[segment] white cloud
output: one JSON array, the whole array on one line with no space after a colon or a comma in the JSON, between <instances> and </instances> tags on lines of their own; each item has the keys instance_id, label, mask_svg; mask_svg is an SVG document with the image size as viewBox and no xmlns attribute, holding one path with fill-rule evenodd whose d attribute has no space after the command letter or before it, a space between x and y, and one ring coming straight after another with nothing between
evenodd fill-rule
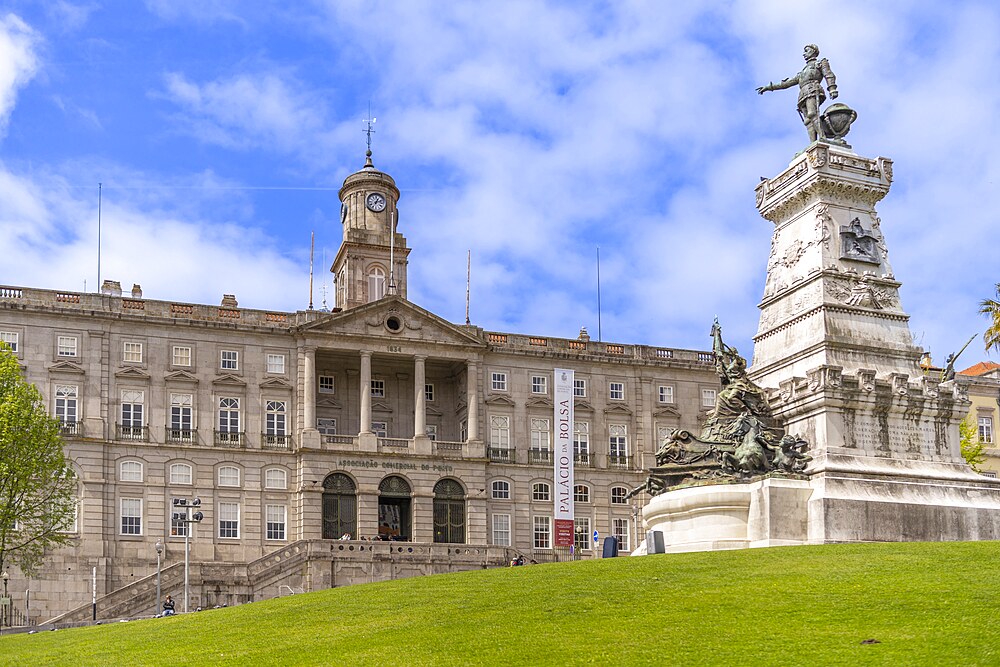
<instances>
[{"instance_id":1,"label":"white cloud","mask_svg":"<svg viewBox=\"0 0 1000 667\"><path fill-rule=\"evenodd\" d=\"M18 17L12 13L0 18L0 138L5 134L11 114L16 102L17 92L33 78L39 66L36 50L40 41L40 36Z\"/></svg>"}]
</instances>

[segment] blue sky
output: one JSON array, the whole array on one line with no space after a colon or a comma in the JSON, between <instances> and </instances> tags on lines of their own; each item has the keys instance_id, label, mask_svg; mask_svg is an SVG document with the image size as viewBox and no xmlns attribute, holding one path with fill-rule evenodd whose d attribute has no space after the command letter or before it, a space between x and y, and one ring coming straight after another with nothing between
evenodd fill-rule
<instances>
[{"instance_id":1,"label":"blue sky","mask_svg":"<svg viewBox=\"0 0 1000 667\"><path fill-rule=\"evenodd\" d=\"M79 290L97 287L97 184L102 182L102 277L142 285L147 298L212 303L233 292L242 306L293 310L307 307L309 232L316 231L318 285L340 242L338 186L364 163L364 123L369 103L376 118L373 161L401 187L400 229L413 249L409 267L409 299L453 322L464 322L466 251L472 250L472 322L487 329L572 338L583 325L597 338L596 248L601 254L602 335L605 340L705 349L712 318L718 315L730 340L748 352L755 332L772 227L755 210L753 189L761 176L777 175L807 142L790 90L757 97L754 87L798 72L803 43L817 43L837 74L841 99L860 113L848 140L861 155L894 158L895 183L878 209L914 337L940 361L986 324L976 307L1000 279L997 237L1000 81L1000 10L993 3L751 2L327 2L266 3L233 0L117 2L7 2L0 12L0 284ZM959 364L988 358L977 341Z\"/></svg>"}]
</instances>

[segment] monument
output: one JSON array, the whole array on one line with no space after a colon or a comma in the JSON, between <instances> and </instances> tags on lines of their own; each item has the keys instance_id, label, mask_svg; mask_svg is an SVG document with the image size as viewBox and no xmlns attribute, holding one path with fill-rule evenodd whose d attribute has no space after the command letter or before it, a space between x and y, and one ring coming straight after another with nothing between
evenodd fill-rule
<instances>
[{"instance_id":1,"label":"monument","mask_svg":"<svg viewBox=\"0 0 1000 667\"><path fill-rule=\"evenodd\" d=\"M859 156L844 139L857 114L843 103L822 109L824 80L831 99L839 96L832 69L813 44L804 49L806 65L797 75L757 89L759 93L799 86L798 109L811 143L779 174L756 185L758 212L774 226L752 366L743 373L739 355L722 344L719 326L713 327L715 358L723 388L700 436L675 430L662 444L644 489L652 496L642 512L646 529L661 532L667 552L794 544L867 541L924 541L1000 539L1000 483L974 473L960 454L958 424L968 411L969 399L954 380L924 375L917 364L922 352L913 342L876 205L889 191L893 177L891 159ZM740 380L736 391L729 391L735 376Z\"/></svg>"}]
</instances>

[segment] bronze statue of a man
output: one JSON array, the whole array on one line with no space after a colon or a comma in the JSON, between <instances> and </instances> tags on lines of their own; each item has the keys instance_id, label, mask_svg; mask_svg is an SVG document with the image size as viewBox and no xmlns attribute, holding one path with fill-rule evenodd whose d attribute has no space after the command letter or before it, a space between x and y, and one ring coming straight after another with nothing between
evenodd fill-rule
<instances>
[{"instance_id":1,"label":"bronze statue of a man","mask_svg":"<svg viewBox=\"0 0 1000 667\"><path fill-rule=\"evenodd\" d=\"M823 137L820 125L819 108L826 98L822 83L825 78L831 100L838 97L836 78L826 58L819 59L819 50L816 45L810 44L804 47L805 66L799 73L776 84L772 82L756 89L759 94L771 91L789 88L797 84L800 88L797 106L800 115L809 135L810 141L815 141Z\"/></svg>"}]
</instances>

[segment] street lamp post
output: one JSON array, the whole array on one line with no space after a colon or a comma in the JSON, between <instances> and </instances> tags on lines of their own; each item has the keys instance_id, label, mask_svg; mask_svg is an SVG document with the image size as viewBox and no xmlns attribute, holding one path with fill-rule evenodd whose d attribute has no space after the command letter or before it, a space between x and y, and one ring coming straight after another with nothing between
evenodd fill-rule
<instances>
[{"instance_id":1,"label":"street lamp post","mask_svg":"<svg viewBox=\"0 0 1000 667\"><path fill-rule=\"evenodd\" d=\"M205 517L201 511L191 512L201 506L201 499L196 497L190 502L185 498L173 498L173 506L184 511L173 512L173 520L181 522L185 525L185 548L184 571L184 613L189 612L189 539L191 530L190 528L191 524L200 522Z\"/></svg>"},{"instance_id":2,"label":"street lamp post","mask_svg":"<svg viewBox=\"0 0 1000 667\"><path fill-rule=\"evenodd\" d=\"M154 615L159 615L159 608L161 597L161 556L163 552L163 543L158 539L155 544L155 549L157 556L157 568L156 591L156 600L154 604Z\"/></svg>"},{"instance_id":3,"label":"street lamp post","mask_svg":"<svg viewBox=\"0 0 1000 667\"><path fill-rule=\"evenodd\" d=\"M9 617L10 600L7 589L8 585L9 575L7 571L3 570L0 576L3 582L3 600L1 605L0 603L0 634L2 634L3 628L6 622Z\"/></svg>"}]
</instances>

